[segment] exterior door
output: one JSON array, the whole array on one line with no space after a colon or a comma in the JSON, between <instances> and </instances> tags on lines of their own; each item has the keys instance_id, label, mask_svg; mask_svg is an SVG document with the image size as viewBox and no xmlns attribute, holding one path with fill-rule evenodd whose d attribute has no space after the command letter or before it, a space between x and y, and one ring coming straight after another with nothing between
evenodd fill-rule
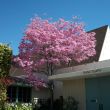
<instances>
[{"instance_id":1,"label":"exterior door","mask_svg":"<svg viewBox=\"0 0 110 110\"><path fill-rule=\"evenodd\" d=\"M108 78L108 76L106 77L90 78L89 78L85 80L86 88L86 110L110 110L110 75Z\"/></svg>"}]
</instances>

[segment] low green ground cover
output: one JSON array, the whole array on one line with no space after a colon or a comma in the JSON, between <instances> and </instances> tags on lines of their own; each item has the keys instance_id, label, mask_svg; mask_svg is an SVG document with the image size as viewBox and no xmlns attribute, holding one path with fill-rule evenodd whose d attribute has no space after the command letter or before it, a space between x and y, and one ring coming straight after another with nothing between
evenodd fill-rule
<instances>
[{"instance_id":1,"label":"low green ground cover","mask_svg":"<svg viewBox=\"0 0 110 110\"><path fill-rule=\"evenodd\" d=\"M5 110L32 110L32 104L30 103L6 103L5 106ZM1 109L0 108L0 110L1 110Z\"/></svg>"}]
</instances>

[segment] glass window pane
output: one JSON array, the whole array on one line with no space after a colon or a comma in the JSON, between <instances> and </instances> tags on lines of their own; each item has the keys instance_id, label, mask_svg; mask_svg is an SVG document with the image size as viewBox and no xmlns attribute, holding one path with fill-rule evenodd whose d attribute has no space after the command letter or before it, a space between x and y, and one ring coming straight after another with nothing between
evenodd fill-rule
<instances>
[{"instance_id":1,"label":"glass window pane","mask_svg":"<svg viewBox=\"0 0 110 110\"><path fill-rule=\"evenodd\" d=\"M8 101L11 102L15 102L18 97L18 102L28 102L26 103L31 102L31 87L27 87L15 86L9 86L7 89L7 93Z\"/></svg>"}]
</instances>

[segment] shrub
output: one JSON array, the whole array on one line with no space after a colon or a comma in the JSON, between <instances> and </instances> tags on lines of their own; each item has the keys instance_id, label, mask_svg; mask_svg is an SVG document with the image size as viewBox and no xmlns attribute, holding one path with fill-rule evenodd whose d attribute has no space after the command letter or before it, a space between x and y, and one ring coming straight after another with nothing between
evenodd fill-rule
<instances>
[{"instance_id":1,"label":"shrub","mask_svg":"<svg viewBox=\"0 0 110 110\"><path fill-rule=\"evenodd\" d=\"M78 103L73 97L69 96L64 102L64 110L78 110Z\"/></svg>"},{"instance_id":2,"label":"shrub","mask_svg":"<svg viewBox=\"0 0 110 110\"><path fill-rule=\"evenodd\" d=\"M32 110L32 104L30 103L7 103L5 107L5 110Z\"/></svg>"},{"instance_id":3,"label":"shrub","mask_svg":"<svg viewBox=\"0 0 110 110\"><path fill-rule=\"evenodd\" d=\"M7 45L3 44L0 44L0 108L1 110L5 110L5 108L3 107L5 107L6 93L6 88L8 83L5 83L8 81L5 80L6 78L9 74L9 73L11 66L12 52L11 48Z\"/></svg>"},{"instance_id":4,"label":"shrub","mask_svg":"<svg viewBox=\"0 0 110 110\"><path fill-rule=\"evenodd\" d=\"M0 44L0 77L5 77L9 75L9 72L11 65L12 52L11 48L7 45L3 44Z\"/></svg>"}]
</instances>

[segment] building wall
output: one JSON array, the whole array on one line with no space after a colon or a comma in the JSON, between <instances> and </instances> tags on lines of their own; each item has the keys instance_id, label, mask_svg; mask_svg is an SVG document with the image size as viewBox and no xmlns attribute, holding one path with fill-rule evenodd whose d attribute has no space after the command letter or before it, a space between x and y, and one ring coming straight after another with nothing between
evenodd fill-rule
<instances>
[{"instance_id":1,"label":"building wall","mask_svg":"<svg viewBox=\"0 0 110 110\"><path fill-rule=\"evenodd\" d=\"M37 98L46 99L50 97L50 93L49 89L47 89L35 90L35 88L32 88L32 99L35 98ZM63 83L60 81L54 81L54 99L58 99L59 97L63 95Z\"/></svg>"},{"instance_id":2,"label":"building wall","mask_svg":"<svg viewBox=\"0 0 110 110\"><path fill-rule=\"evenodd\" d=\"M47 99L49 96L49 90L44 88L44 89L39 90L34 88L33 86L32 91L32 101L34 97L35 98ZM22 77L26 75L25 74L22 69L17 68L13 67L12 67L10 71L10 76L15 76L20 77L18 76ZM47 78L43 75L39 74L39 77L42 76L45 78ZM38 74L37 73L37 75L38 75Z\"/></svg>"},{"instance_id":3,"label":"building wall","mask_svg":"<svg viewBox=\"0 0 110 110\"><path fill-rule=\"evenodd\" d=\"M73 80L67 80L63 81L63 97L66 98L69 96L73 96L79 103L79 110L86 110L86 106L85 91L85 80L83 79L77 79Z\"/></svg>"},{"instance_id":4,"label":"building wall","mask_svg":"<svg viewBox=\"0 0 110 110\"><path fill-rule=\"evenodd\" d=\"M110 47L110 30L108 26L107 30L103 44L103 45L99 59L99 61L107 60L110 59L110 51L109 53Z\"/></svg>"},{"instance_id":5,"label":"building wall","mask_svg":"<svg viewBox=\"0 0 110 110\"><path fill-rule=\"evenodd\" d=\"M38 98L44 98L44 99L49 97L50 95L49 94L49 90L45 89L37 90L36 91L33 87L32 92L32 98L35 98L33 97ZM54 99L60 98L58 97L61 96L62 94L62 82L60 81L54 81L54 86L55 84L54 91ZM13 76L21 76L25 75L25 74L22 69L17 69L19 68L12 67L10 71L10 75ZM37 74L35 73L37 76L43 78L47 81L48 79L46 75L44 74Z\"/></svg>"},{"instance_id":6,"label":"building wall","mask_svg":"<svg viewBox=\"0 0 110 110\"><path fill-rule=\"evenodd\" d=\"M36 90L35 88L32 88L32 100L35 98L45 99L49 98L50 94L49 96L49 90L47 89Z\"/></svg>"},{"instance_id":7,"label":"building wall","mask_svg":"<svg viewBox=\"0 0 110 110\"><path fill-rule=\"evenodd\" d=\"M61 81L54 81L54 87L55 85L54 90L54 99L58 99L59 97L63 95L63 82Z\"/></svg>"}]
</instances>

